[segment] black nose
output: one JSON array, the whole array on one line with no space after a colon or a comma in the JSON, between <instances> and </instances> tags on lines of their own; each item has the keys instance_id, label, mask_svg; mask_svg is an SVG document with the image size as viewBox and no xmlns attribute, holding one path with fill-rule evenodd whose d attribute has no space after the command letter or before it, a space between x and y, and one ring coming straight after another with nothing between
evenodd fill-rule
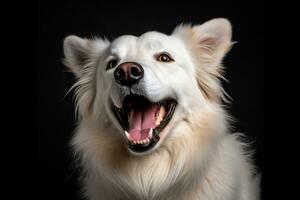
<instances>
[{"instance_id":1,"label":"black nose","mask_svg":"<svg viewBox=\"0 0 300 200\"><path fill-rule=\"evenodd\" d=\"M127 86L130 87L135 84L143 77L144 71L141 65L137 63L133 62L126 62L121 64L115 69L114 73L115 81L116 79L117 83L123 86Z\"/></svg>"}]
</instances>

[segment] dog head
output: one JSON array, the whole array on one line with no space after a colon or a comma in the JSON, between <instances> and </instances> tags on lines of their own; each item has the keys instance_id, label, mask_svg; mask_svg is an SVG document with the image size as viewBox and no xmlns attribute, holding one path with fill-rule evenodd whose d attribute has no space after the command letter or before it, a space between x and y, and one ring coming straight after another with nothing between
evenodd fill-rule
<instances>
[{"instance_id":1,"label":"dog head","mask_svg":"<svg viewBox=\"0 0 300 200\"><path fill-rule=\"evenodd\" d=\"M101 39L83 39L76 36L68 36L64 42L65 63L74 73L78 79L74 86L76 90L76 96L79 115L83 118L91 118L104 121L103 117L107 116L109 121L119 130L119 134L128 144L128 148L131 153L140 155L151 152L160 146L167 138L172 138L172 129L184 120L188 119L190 114L201 109L205 105L219 103L223 95L223 91L219 79L222 75L221 61L231 46L231 26L227 19L214 19L200 25L179 25L170 36L157 32L148 32L138 37L130 35L125 35L117 38L111 42Z\"/></svg>"}]
</instances>

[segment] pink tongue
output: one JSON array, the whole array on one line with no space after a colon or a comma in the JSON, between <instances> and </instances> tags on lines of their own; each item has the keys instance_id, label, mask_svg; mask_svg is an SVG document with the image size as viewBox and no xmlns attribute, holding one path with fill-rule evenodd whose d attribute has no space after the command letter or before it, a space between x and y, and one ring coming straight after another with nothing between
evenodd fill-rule
<instances>
[{"instance_id":1,"label":"pink tongue","mask_svg":"<svg viewBox=\"0 0 300 200\"><path fill-rule=\"evenodd\" d=\"M160 107L153 105L150 106L143 110L139 109L133 109L131 115L129 119L129 134L131 139L135 141L139 141L144 140L148 138L148 134L151 128L155 128L155 114L157 110Z\"/></svg>"}]
</instances>

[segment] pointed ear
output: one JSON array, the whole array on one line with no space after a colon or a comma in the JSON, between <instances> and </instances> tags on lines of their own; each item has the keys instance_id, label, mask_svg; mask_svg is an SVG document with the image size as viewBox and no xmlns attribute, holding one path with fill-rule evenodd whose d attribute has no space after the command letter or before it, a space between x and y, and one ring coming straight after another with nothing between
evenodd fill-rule
<instances>
[{"instance_id":1,"label":"pointed ear","mask_svg":"<svg viewBox=\"0 0 300 200\"><path fill-rule=\"evenodd\" d=\"M186 25L182 25L176 28L173 33L175 35L179 35L187 44L188 48L190 48L196 55L200 60L201 63L206 63L213 66L216 66L220 64L224 56L229 50L232 44L231 40L232 32L232 28L230 23L227 19L221 18L216 18L218 19L213 19L203 24L194 26Z\"/></svg>"},{"instance_id":2,"label":"pointed ear","mask_svg":"<svg viewBox=\"0 0 300 200\"><path fill-rule=\"evenodd\" d=\"M91 40L87 39L83 39L77 36L72 35L67 37L66 37L63 43L64 54L65 56L64 63L77 77L81 77L81 69L93 59L93 56L99 53L100 53L108 46L109 42L105 40L99 39Z\"/></svg>"}]
</instances>

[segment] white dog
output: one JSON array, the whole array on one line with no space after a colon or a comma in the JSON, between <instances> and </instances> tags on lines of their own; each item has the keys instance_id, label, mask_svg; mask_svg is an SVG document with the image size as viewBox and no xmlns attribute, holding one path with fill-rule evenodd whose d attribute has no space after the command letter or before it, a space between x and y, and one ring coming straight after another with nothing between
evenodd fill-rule
<instances>
[{"instance_id":1,"label":"white dog","mask_svg":"<svg viewBox=\"0 0 300 200\"><path fill-rule=\"evenodd\" d=\"M231 38L231 25L227 19L214 19L201 25L179 25L170 36L157 32L148 32L140 36L124 35L111 42L101 39L82 39L76 36L68 36L64 42L65 63L78 78L74 86L76 94L76 105L78 116L78 127L72 141L72 145L83 169L83 186L84 196L91 200L227 200L259 200L258 182L250 158L237 134L231 134L229 128L229 118L222 105L225 94L219 80L222 76L221 61L232 45Z\"/></svg>"}]
</instances>

